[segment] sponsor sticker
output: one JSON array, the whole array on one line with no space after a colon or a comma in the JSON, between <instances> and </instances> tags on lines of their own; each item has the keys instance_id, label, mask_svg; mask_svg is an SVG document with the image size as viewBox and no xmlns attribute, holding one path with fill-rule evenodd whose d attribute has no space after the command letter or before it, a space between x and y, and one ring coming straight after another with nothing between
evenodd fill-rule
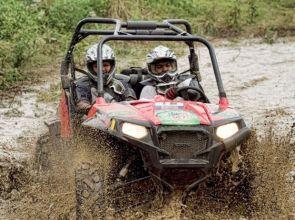
<instances>
[{"instance_id":1,"label":"sponsor sticker","mask_svg":"<svg viewBox=\"0 0 295 220\"><path fill-rule=\"evenodd\" d=\"M183 103L167 102L159 102L155 103L155 110L182 110L184 108L184 104Z\"/></svg>"},{"instance_id":2,"label":"sponsor sticker","mask_svg":"<svg viewBox=\"0 0 295 220\"><path fill-rule=\"evenodd\" d=\"M170 111L164 110L158 110L157 112L156 110L156 115L159 119L162 125L196 125L200 124L200 119L193 113L189 111L177 110L168 110Z\"/></svg>"}]
</instances>

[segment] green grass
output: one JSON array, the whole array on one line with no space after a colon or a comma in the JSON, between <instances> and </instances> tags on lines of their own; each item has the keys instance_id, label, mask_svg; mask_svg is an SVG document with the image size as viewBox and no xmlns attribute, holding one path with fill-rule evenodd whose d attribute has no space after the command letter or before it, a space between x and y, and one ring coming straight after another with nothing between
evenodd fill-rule
<instances>
[{"instance_id":1,"label":"green grass","mask_svg":"<svg viewBox=\"0 0 295 220\"><path fill-rule=\"evenodd\" d=\"M43 0L39 1L29 0L6 0L0 6L0 90L4 90L21 81L32 77L29 73L34 69L47 65L64 56L76 24L79 20L89 16L108 17L135 20L155 20L159 21L170 18L180 18L188 20L192 25L195 34L217 37L254 37L259 36L265 38L266 42L271 43L279 36L285 36L294 35L295 23L294 13L295 5L294 0L221 0L217 1L203 0L138 0L134 1L128 0L117 1L113 0ZM118 54L138 55L136 51L131 52L121 49ZM84 53L86 45L85 43L77 52Z\"/></svg>"},{"instance_id":2,"label":"green grass","mask_svg":"<svg viewBox=\"0 0 295 220\"><path fill-rule=\"evenodd\" d=\"M40 102L51 102L58 101L60 97L61 86L60 83L58 84L51 84L49 90L44 91L40 91L37 96L37 101Z\"/></svg>"}]
</instances>

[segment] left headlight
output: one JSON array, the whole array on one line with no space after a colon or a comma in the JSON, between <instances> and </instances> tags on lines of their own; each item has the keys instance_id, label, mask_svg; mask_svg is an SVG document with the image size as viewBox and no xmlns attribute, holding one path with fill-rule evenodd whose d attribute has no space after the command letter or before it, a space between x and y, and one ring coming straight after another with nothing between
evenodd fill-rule
<instances>
[{"instance_id":1,"label":"left headlight","mask_svg":"<svg viewBox=\"0 0 295 220\"><path fill-rule=\"evenodd\" d=\"M146 127L130 123L126 122L124 122L122 126L122 133L126 134L127 135L137 139L141 139L147 136L148 135L148 131L147 131Z\"/></svg>"},{"instance_id":2,"label":"left headlight","mask_svg":"<svg viewBox=\"0 0 295 220\"><path fill-rule=\"evenodd\" d=\"M216 134L219 137L223 139L225 139L233 135L237 132L238 132L239 129L237 124L235 123L231 123L217 127Z\"/></svg>"}]
</instances>

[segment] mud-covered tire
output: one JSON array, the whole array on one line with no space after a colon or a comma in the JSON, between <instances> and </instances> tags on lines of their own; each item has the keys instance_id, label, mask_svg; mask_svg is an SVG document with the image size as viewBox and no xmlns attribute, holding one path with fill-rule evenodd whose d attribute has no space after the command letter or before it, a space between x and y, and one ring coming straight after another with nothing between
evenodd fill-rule
<instances>
[{"instance_id":1,"label":"mud-covered tire","mask_svg":"<svg viewBox=\"0 0 295 220\"><path fill-rule=\"evenodd\" d=\"M61 135L53 135L49 132L46 132L38 138L36 145L35 153L34 158L34 162L35 168L39 171L44 171L53 170L60 166L60 165L64 163L65 157L65 155L69 155L69 154L72 149L72 143L69 141L63 141L60 136Z\"/></svg>"},{"instance_id":2,"label":"mud-covered tire","mask_svg":"<svg viewBox=\"0 0 295 220\"><path fill-rule=\"evenodd\" d=\"M35 161L34 161L36 169L39 170L47 170L53 168L54 164L58 164L57 161L59 159L58 155L62 155L69 145L63 142L61 138L60 131L60 121L56 118L52 118L45 121L45 123L48 128L48 132L44 133L37 139L35 153L34 157Z\"/></svg>"},{"instance_id":3,"label":"mud-covered tire","mask_svg":"<svg viewBox=\"0 0 295 220\"><path fill-rule=\"evenodd\" d=\"M102 219L105 217L105 213L107 206L106 191L105 187L106 183L104 175L103 170L99 167L89 163L83 163L81 167L75 171L76 196L76 213L77 219Z\"/></svg>"}]
</instances>

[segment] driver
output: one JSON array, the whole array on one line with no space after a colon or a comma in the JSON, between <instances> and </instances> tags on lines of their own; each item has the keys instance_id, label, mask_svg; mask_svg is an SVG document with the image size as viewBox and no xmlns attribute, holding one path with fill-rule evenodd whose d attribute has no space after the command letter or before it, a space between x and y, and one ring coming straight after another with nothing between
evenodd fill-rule
<instances>
[{"instance_id":1,"label":"driver","mask_svg":"<svg viewBox=\"0 0 295 220\"><path fill-rule=\"evenodd\" d=\"M155 48L149 53L147 55L147 60L148 74L150 78L141 82L142 85L144 85L140 95L140 99L153 99L155 95L160 94L165 95L169 99L173 99L177 97L176 91L178 87L189 86L200 88L199 84L195 76L189 74L185 74L179 75L177 72L177 62L175 53L170 49L164 46L160 45ZM161 84L168 84L173 82L175 82L174 87L172 83L170 87L164 91L160 90L158 86ZM194 95L193 90L192 93L187 96L186 99L192 100Z\"/></svg>"},{"instance_id":2,"label":"driver","mask_svg":"<svg viewBox=\"0 0 295 220\"><path fill-rule=\"evenodd\" d=\"M126 83L121 80L116 79L115 74L115 56L113 51L111 47L105 44L104 44L102 48L102 56L103 65L102 69L103 73L104 99L108 102L116 102L126 100L132 100L137 99L134 92ZM97 48L98 44L93 44L86 52L86 63L88 71L87 76L79 78L76 84L76 89L77 101L76 107L77 111L87 112L91 107L95 100L97 96L97 75L98 71L97 62Z\"/></svg>"}]
</instances>

